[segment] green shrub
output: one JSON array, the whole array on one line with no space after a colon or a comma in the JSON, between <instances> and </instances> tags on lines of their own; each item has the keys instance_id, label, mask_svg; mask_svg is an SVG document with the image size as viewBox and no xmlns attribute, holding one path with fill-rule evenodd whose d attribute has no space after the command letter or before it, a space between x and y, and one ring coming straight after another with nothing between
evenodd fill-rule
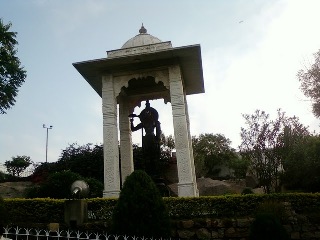
<instances>
[{"instance_id":1,"label":"green shrub","mask_svg":"<svg viewBox=\"0 0 320 240\"><path fill-rule=\"evenodd\" d=\"M60 171L62 172L57 172L49 175L47 179L38 186L31 188L27 193L27 198L52 198L61 199L72 198L70 188L73 182L77 180L83 180L87 182L89 186L90 190L89 197L102 197L103 185L100 181L92 178L85 178L78 174L70 171Z\"/></svg>"},{"instance_id":2,"label":"green shrub","mask_svg":"<svg viewBox=\"0 0 320 240\"><path fill-rule=\"evenodd\" d=\"M290 239L288 234L283 226L275 215L267 213L261 213L259 214L258 214L253 222L250 227L250 235L249 239L252 240L288 240Z\"/></svg>"},{"instance_id":3,"label":"green shrub","mask_svg":"<svg viewBox=\"0 0 320 240\"><path fill-rule=\"evenodd\" d=\"M53 198L60 199L69 198L71 197L71 193L70 188L73 182L82 178L79 174L74 173L70 171L60 171L62 172L57 172L49 175L47 179L47 180L42 183L41 183L39 187L35 189L32 189L27 195L27 197L33 198L37 197L46 198Z\"/></svg>"},{"instance_id":4,"label":"green shrub","mask_svg":"<svg viewBox=\"0 0 320 240\"><path fill-rule=\"evenodd\" d=\"M258 215L260 214L272 215L274 216L281 221L285 221L288 218L285 207L284 207L283 203L275 201L276 200L267 200L259 205L256 211L257 216Z\"/></svg>"},{"instance_id":5,"label":"green shrub","mask_svg":"<svg viewBox=\"0 0 320 240\"><path fill-rule=\"evenodd\" d=\"M4 182L6 179L6 174L4 172L0 171L0 182Z\"/></svg>"},{"instance_id":6,"label":"green shrub","mask_svg":"<svg viewBox=\"0 0 320 240\"><path fill-rule=\"evenodd\" d=\"M282 202L278 202L275 200L266 199L263 203L259 204L256 210L256 214L255 219L250 228L250 240L265 240L269 239L278 240L286 240L290 238L286 231L281 222L285 222L288 218L284 204Z\"/></svg>"},{"instance_id":7,"label":"green shrub","mask_svg":"<svg viewBox=\"0 0 320 240\"><path fill-rule=\"evenodd\" d=\"M103 187L104 189L103 183L98 180L94 178L86 178L82 179L89 185L89 193L88 198L93 198L102 197L103 193Z\"/></svg>"},{"instance_id":8,"label":"green shrub","mask_svg":"<svg viewBox=\"0 0 320 240\"><path fill-rule=\"evenodd\" d=\"M243 189L241 193L243 195L249 194L253 194L254 193L252 189L253 188L247 187Z\"/></svg>"},{"instance_id":9,"label":"green shrub","mask_svg":"<svg viewBox=\"0 0 320 240\"><path fill-rule=\"evenodd\" d=\"M3 229L8 223L8 213L6 207L6 206L2 197L0 195L0 237L2 236L3 232L4 229Z\"/></svg>"},{"instance_id":10,"label":"green shrub","mask_svg":"<svg viewBox=\"0 0 320 240\"><path fill-rule=\"evenodd\" d=\"M149 175L148 175L143 171L138 170L129 175L124 183L123 188L121 191L118 201L113 213L112 222L112 229L114 233L120 234L150 237L166 237L170 236L170 220L165 205L159 192L156 186Z\"/></svg>"},{"instance_id":11,"label":"green shrub","mask_svg":"<svg viewBox=\"0 0 320 240\"><path fill-rule=\"evenodd\" d=\"M320 208L318 207L311 206L313 207L309 207L304 210L301 214L305 215L311 223L318 224L320 224Z\"/></svg>"}]
</instances>

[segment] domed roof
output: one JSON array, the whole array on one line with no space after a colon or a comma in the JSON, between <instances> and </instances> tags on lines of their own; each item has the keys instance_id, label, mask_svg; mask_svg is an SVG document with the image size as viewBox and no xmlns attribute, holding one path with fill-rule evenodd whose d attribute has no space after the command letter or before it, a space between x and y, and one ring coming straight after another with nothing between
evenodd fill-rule
<instances>
[{"instance_id":1,"label":"domed roof","mask_svg":"<svg viewBox=\"0 0 320 240\"><path fill-rule=\"evenodd\" d=\"M158 43L159 43L163 42L159 39L147 33L147 32L142 23L142 25L139 31L139 34L132 38L127 41L121 48L129 48L146 45Z\"/></svg>"}]
</instances>

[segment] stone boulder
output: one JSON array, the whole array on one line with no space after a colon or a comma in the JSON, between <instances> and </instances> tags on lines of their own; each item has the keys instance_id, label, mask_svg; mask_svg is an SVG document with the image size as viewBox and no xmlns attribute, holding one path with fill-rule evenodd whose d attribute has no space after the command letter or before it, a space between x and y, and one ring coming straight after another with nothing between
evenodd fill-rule
<instances>
[{"instance_id":1,"label":"stone boulder","mask_svg":"<svg viewBox=\"0 0 320 240\"><path fill-rule=\"evenodd\" d=\"M197 180L197 184L200 196L206 196L219 195L232 194L237 193L231 184L224 181L217 180L213 180L210 178L200 178L198 179Z\"/></svg>"},{"instance_id":2,"label":"stone boulder","mask_svg":"<svg viewBox=\"0 0 320 240\"><path fill-rule=\"evenodd\" d=\"M198 178L197 180L197 184L200 196L206 196L219 195L232 194L241 193L244 187L237 184L226 181L214 180L210 178ZM169 187L172 191L178 195L178 188L177 183L173 183L175 184L170 184Z\"/></svg>"}]
</instances>

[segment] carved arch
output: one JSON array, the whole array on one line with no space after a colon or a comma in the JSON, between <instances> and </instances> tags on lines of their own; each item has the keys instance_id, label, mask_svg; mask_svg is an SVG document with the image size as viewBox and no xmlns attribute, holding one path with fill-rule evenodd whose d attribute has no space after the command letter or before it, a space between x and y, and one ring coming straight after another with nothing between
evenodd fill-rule
<instances>
[{"instance_id":1,"label":"carved arch","mask_svg":"<svg viewBox=\"0 0 320 240\"><path fill-rule=\"evenodd\" d=\"M114 76L113 81L114 79L114 92L116 97L118 97L122 89L122 87L124 87L128 88L130 79L139 79L146 78L152 76L154 79L155 83L157 83L162 82L166 89L170 90L169 75L168 69L162 69L160 70L155 70L143 72L127 74L119 76Z\"/></svg>"}]
</instances>

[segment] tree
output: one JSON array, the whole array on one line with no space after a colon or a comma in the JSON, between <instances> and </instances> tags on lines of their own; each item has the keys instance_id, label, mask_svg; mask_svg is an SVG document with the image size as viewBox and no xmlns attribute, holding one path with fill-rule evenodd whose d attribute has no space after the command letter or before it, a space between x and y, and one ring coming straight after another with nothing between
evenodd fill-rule
<instances>
[{"instance_id":1,"label":"tree","mask_svg":"<svg viewBox=\"0 0 320 240\"><path fill-rule=\"evenodd\" d=\"M143 152L142 147L138 146L140 145L134 144L132 145L133 149L133 157L134 165L134 169L138 170L142 170L146 167L145 166L143 159Z\"/></svg>"},{"instance_id":2,"label":"tree","mask_svg":"<svg viewBox=\"0 0 320 240\"><path fill-rule=\"evenodd\" d=\"M233 170L233 174L234 178L238 180L243 179L247 176L246 175L248 168L250 164L249 160L241 157L236 157L238 158L233 158L229 163L229 168Z\"/></svg>"},{"instance_id":3,"label":"tree","mask_svg":"<svg viewBox=\"0 0 320 240\"><path fill-rule=\"evenodd\" d=\"M57 167L61 170L69 170L73 172L77 173L84 177L90 177L95 178L100 181L103 182L104 173L103 172L104 167L103 147L102 145L97 145L87 144L80 146L75 143L69 145L66 149L63 150L57 163Z\"/></svg>"},{"instance_id":4,"label":"tree","mask_svg":"<svg viewBox=\"0 0 320 240\"><path fill-rule=\"evenodd\" d=\"M45 181L48 178L49 174L53 173L64 170L60 168L59 167L57 163L58 162L44 162L46 163L35 164L35 168L31 177L31 181L35 183L41 183Z\"/></svg>"},{"instance_id":5,"label":"tree","mask_svg":"<svg viewBox=\"0 0 320 240\"><path fill-rule=\"evenodd\" d=\"M73 172L66 170L68 171L62 171L49 174L48 178L46 179L37 186L29 190L26 197L33 198L39 197L44 198L49 198L63 199L72 197L71 190L70 190L72 183L78 180L83 180L88 183L90 191L88 197L102 197L103 184L97 180L93 178L85 178L79 174Z\"/></svg>"},{"instance_id":6,"label":"tree","mask_svg":"<svg viewBox=\"0 0 320 240\"><path fill-rule=\"evenodd\" d=\"M16 32L10 32L11 23L4 24L1 18L0 20L0 114L5 114L7 110L11 108L15 103L15 98L18 92L18 88L24 83L26 76L26 72L21 65L19 58L16 55L18 51L14 48L18 43L16 39Z\"/></svg>"},{"instance_id":7,"label":"tree","mask_svg":"<svg viewBox=\"0 0 320 240\"><path fill-rule=\"evenodd\" d=\"M231 141L221 134L200 134L199 137L193 136L192 139L192 143L194 156L196 171L197 176L211 177L215 177L219 174L220 170L219 166L225 164L223 165L229 166L230 161L235 158L237 158L235 151L230 145Z\"/></svg>"},{"instance_id":8,"label":"tree","mask_svg":"<svg viewBox=\"0 0 320 240\"><path fill-rule=\"evenodd\" d=\"M290 150L283 163L284 170L285 170L281 178L284 185L287 189L293 190L297 190L305 192L320 192L320 180L319 176L320 168L320 136L310 136L312 135L300 138L292 145Z\"/></svg>"},{"instance_id":9,"label":"tree","mask_svg":"<svg viewBox=\"0 0 320 240\"><path fill-rule=\"evenodd\" d=\"M162 171L164 170L163 168L165 167L167 163L171 160L172 156L172 152L175 147L175 144L174 139L172 135L170 135L167 137L162 133L161 132L160 141L160 160Z\"/></svg>"},{"instance_id":10,"label":"tree","mask_svg":"<svg viewBox=\"0 0 320 240\"><path fill-rule=\"evenodd\" d=\"M94 178L102 182L104 181L104 172L103 174L104 164L103 145L94 145L90 143L82 145L78 145L77 143L73 143L66 147L61 153L59 158L57 162L49 163L43 163L37 166L34 172L33 177L33 182L40 182L45 181L49 174L65 170L69 170L75 173L77 173L84 177L90 178ZM171 135L168 137L162 137L161 146L161 152L160 159L161 163L166 163L171 156L171 150L174 146L174 141ZM133 156L135 167L135 169L143 169L143 161L142 148L135 144L133 144Z\"/></svg>"},{"instance_id":11,"label":"tree","mask_svg":"<svg viewBox=\"0 0 320 240\"><path fill-rule=\"evenodd\" d=\"M33 163L32 162L29 156L15 156L17 157L12 157L12 160L10 161L5 161L4 165L6 166L8 172L13 176L17 176L19 177L22 172L29 166Z\"/></svg>"},{"instance_id":12,"label":"tree","mask_svg":"<svg viewBox=\"0 0 320 240\"><path fill-rule=\"evenodd\" d=\"M161 133L160 138L160 145L162 149L167 149L171 151L175 148L175 143L174 139L172 135L170 135L167 137L163 134L165 133Z\"/></svg>"},{"instance_id":13,"label":"tree","mask_svg":"<svg viewBox=\"0 0 320 240\"><path fill-rule=\"evenodd\" d=\"M305 69L302 69L298 71L297 76L300 82L300 87L305 96L309 97L311 99L312 103L313 112L315 116L319 118L320 116L320 50L314 54L314 63L309 66L306 66Z\"/></svg>"},{"instance_id":14,"label":"tree","mask_svg":"<svg viewBox=\"0 0 320 240\"><path fill-rule=\"evenodd\" d=\"M69 145L66 149L62 150L61 154L57 162L45 163L40 164L36 167L32 176L32 181L35 182L40 183L46 180L49 175L53 173L68 170L81 175L82 177L89 178L94 178L101 182L103 182L104 175L103 171L104 167L103 162L103 145L94 145L90 143L81 146L75 143Z\"/></svg>"},{"instance_id":15,"label":"tree","mask_svg":"<svg viewBox=\"0 0 320 240\"><path fill-rule=\"evenodd\" d=\"M243 158L248 159L250 162L251 173L256 177L266 193L270 193L272 189L278 190L279 184L278 179L280 171L282 167L282 162L289 150L291 142L293 138L289 138L289 132L293 134L300 135L308 134L308 129L301 124L300 125L298 117L289 117L285 116L285 113L278 109L277 114L277 118L274 120L270 120L269 116L270 115L263 111L257 110L252 115L246 114L243 115L247 128L241 128L241 134L242 142L240 146L240 152Z\"/></svg>"},{"instance_id":16,"label":"tree","mask_svg":"<svg viewBox=\"0 0 320 240\"><path fill-rule=\"evenodd\" d=\"M153 237L157 238L170 236L170 221L168 213L162 198L158 189L150 176L143 171L137 170L128 176L125 181L115 208L113 212L112 221L112 228L114 233L138 237L146 237L148 238Z\"/></svg>"}]
</instances>

